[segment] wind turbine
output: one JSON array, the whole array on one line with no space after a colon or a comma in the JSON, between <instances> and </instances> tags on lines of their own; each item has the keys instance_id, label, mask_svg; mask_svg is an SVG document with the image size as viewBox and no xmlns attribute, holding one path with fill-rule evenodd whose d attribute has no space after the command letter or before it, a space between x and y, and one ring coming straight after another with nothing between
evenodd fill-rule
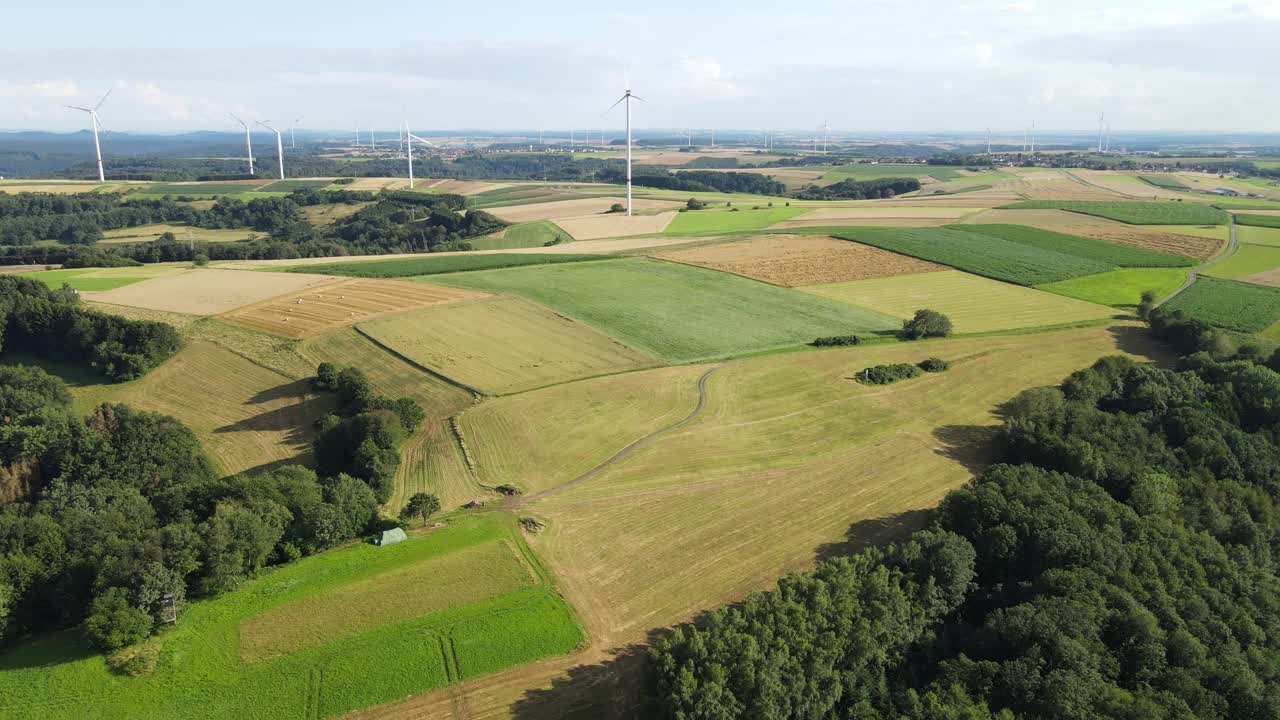
<instances>
[{"instance_id":1,"label":"wind turbine","mask_svg":"<svg viewBox=\"0 0 1280 720\"><path fill-rule=\"evenodd\" d=\"M824 120L824 124L822 128L824 132L823 143L823 148L822 152L824 155L827 154L827 147L829 139L829 123Z\"/></svg>"},{"instance_id":2,"label":"wind turbine","mask_svg":"<svg viewBox=\"0 0 1280 720\"><path fill-rule=\"evenodd\" d=\"M610 111L619 104L625 103L626 131L626 211L628 217L632 216L632 136L631 113L631 99L644 101L640 97L632 94L629 87L629 79L624 84L624 95L609 108Z\"/></svg>"},{"instance_id":3,"label":"wind turbine","mask_svg":"<svg viewBox=\"0 0 1280 720\"><path fill-rule=\"evenodd\" d=\"M1099 133L1098 136L1098 144L1097 149L1099 153L1105 152L1103 144L1104 138L1105 112L1101 112L1098 122Z\"/></svg>"},{"instance_id":4,"label":"wind turbine","mask_svg":"<svg viewBox=\"0 0 1280 720\"><path fill-rule=\"evenodd\" d=\"M986 133L987 137L987 153L988 157L991 156L991 131L988 126Z\"/></svg>"},{"instance_id":5,"label":"wind turbine","mask_svg":"<svg viewBox=\"0 0 1280 720\"><path fill-rule=\"evenodd\" d=\"M277 138L277 144L279 168L279 176L281 180L285 180L285 172L283 158L283 154L282 135L280 131L271 126L266 121L258 121L259 124L275 133Z\"/></svg>"},{"instance_id":6,"label":"wind turbine","mask_svg":"<svg viewBox=\"0 0 1280 720\"><path fill-rule=\"evenodd\" d=\"M425 144L434 146L434 143L414 135L409 128L408 120L405 120L403 124L405 135L408 163L409 189L412 190L414 186L414 181L412 151L412 144L415 139Z\"/></svg>"},{"instance_id":7,"label":"wind turbine","mask_svg":"<svg viewBox=\"0 0 1280 720\"><path fill-rule=\"evenodd\" d=\"M1030 133L1030 152L1033 156L1035 153L1035 134L1036 124L1034 120L1031 124Z\"/></svg>"},{"instance_id":8,"label":"wind turbine","mask_svg":"<svg viewBox=\"0 0 1280 720\"><path fill-rule=\"evenodd\" d=\"M376 151L376 146L375 131L371 123L370 132L370 147L371 151Z\"/></svg>"},{"instance_id":9,"label":"wind turbine","mask_svg":"<svg viewBox=\"0 0 1280 720\"><path fill-rule=\"evenodd\" d=\"M291 149L296 147L295 129L297 124L304 118L300 117L296 118L290 126L291 144Z\"/></svg>"},{"instance_id":10,"label":"wind turbine","mask_svg":"<svg viewBox=\"0 0 1280 720\"><path fill-rule=\"evenodd\" d=\"M360 136L358 123L357 122L354 129L355 143L355 147L358 148L360 144Z\"/></svg>"},{"instance_id":11,"label":"wind turbine","mask_svg":"<svg viewBox=\"0 0 1280 720\"><path fill-rule=\"evenodd\" d=\"M254 172L250 127L240 118L233 114L229 113L230 116L240 124L241 124L245 131L246 144L249 166L249 174L253 176Z\"/></svg>"},{"instance_id":12,"label":"wind turbine","mask_svg":"<svg viewBox=\"0 0 1280 720\"><path fill-rule=\"evenodd\" d=\"M97 162L99 181L105 183L105 177L99 139L99 132L100 126L97 111L103 104L111 92L109 89L97 104L91 108L67 105L66 107L88 113L91 119L92 128Z\"/></svg>"}]
</instances>

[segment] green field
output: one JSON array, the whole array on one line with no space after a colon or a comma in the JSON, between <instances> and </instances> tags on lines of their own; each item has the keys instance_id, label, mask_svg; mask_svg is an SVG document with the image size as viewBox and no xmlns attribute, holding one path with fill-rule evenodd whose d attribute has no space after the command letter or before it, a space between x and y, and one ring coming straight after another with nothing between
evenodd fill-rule
<instances>
[{"instance_id":1,"label":"green field","mask_svg":"<svg viewBox=\"0 0 1280 720\"><path fill-rule=\"evenodd\" d=\"M1236 231L1238 242L1259 245L1280 246L1280 228L1272 228L1252 226L1236 225Z\"/></svg>"},{"instance_id":2,"label":"green field","mask_svg":"<svg viewBox=\"0 0 1280 720\"><path fill-rule=\"evenodd\" d=\"M179 183L163 183L145 187L145 193L153 195L224 195L251 192L264 188L259 182L204 182L191 184Z\"/></svg>"},{"instance_id":3,"label":"green field","mask_svg":"<svg viewBox=\"0 0 1280 720\"><path fill-rule=\"evenodd\" d=\"M934 166L923 164L855 163L832 166L809 166L801 169L824 171L823 180L836 182L847 179L852 179L860 181L873 179L906 177L917 178L929 176L942 181L956 180L963 177L958 172L961 168L945 166Z\"/></svg>"},{"instance_id":4,"label":"green field","mask_svg":"<svg viewBox=\"0 0 1280 720\"><path fill-rule=\"evenodd\" d=\"M1229 220L1225 211L1203 204L1171 201L1167 202L1060 201L1056 200L1030 200L1002 206L1007 209L1058 209L1106 218L1130 224L1145 225L1205 225L1224 224Z\"/></svg>"},{"instance_id":5,"label":"green field","mask_svg":"<svg viewBox=\"0 0 1280 720\"><path fill-rule=\"evenodd\" d=\"M945 271L896 276L805 287L802 291L872 309L904 319L911 318L917 309L928 308L940 311L951 319L956 333L978 333L1086 322L1114 316L1114 311L1106 307L1050 294L957 271Z\"/></svg>"},{"instance_id":6,"label":"green field","mask_svg":"<svg viewBox=\"0 0 1280 720\"><path fill-rule=\"evenodd\" d=\"M1255 198L1232 197L1225 198L1218 196L1199 193L1198 197L1208 202L1214 206L1226 210L1246 210L1250 209L1261 210L1280 210L1280 201Z\"/></svg>"},{"instance_id":7,"label":"green field","mask_svg":"<svg viewBox=\"0 0 1280 720\"><path fill-rule=\"evenodd\" d=\"M844 228L832 233L836 237L850 240L949 266L979 275L1022 285L1037 285L1112 270L1115 265L1044 249L1039 247L948 227L927 227L923 228Z\"/></svg>"},{"instance_id":8,"label":"green field","mask_svg":"<svg viewBox=\"0 0 1280 720\"><path fill-rule=\"evenodd\" d=\"M808 210L804 208L778 207L754 210L743 207L735 212L728 208L713 207L706 210L679 212L663 233L670 236L716 234L761 229L789 219Z\"/></svg>"},{"instance_id":9,"label":"green field","mask_svg":"<svg viewBox=\"0 0 1280 720\"><path fill-rule=\"evenodd\" d=\"M105 291L125 286L152 278L182 272L184 267L169 264L111 268L80 268L39 271L21 274L22 276L41 281L50 287L56 289L66 284L77 290L86 291Z\"/></svg>"},{"instance_id":10,"label":"green field","mask_svg":"<svg viewBox=\"0 0 1280 720\"><path fill-rule=\"evenodd\" d=\"M1157 298L1164 298L1181 286L1187 275L1187 270L1172 268L1127 268L1036 286L1041 290L1094 303L1116 307L1135 307L1140 301L1143 292L1152 291Z\"/></svg>"},{"instance_id":11,"label":"green field","mask_svg":"<svg viewBox=\"0 0 1280 720\"><path fill-rule=\"evenodd\" d=\"M1189 288L1162 306L1172 310L1181 310L1189 316L1223 328L1245 332L1255 332L1262 331L1280 319L1280 289L1267 287L1208 277L1201 277Z\"/></svg>"},{"instance_id":12,"label":"green field","mask_svg":"<svg viewBox=\"0 0 1280 720\"><path fill-rule=\"evenodd\" d=\"M950 226L952 229L978 233L1006 240L1079 257L1091 259L1124 268L1149 267L1189 267L1198 263L1194 259L1109 242L1019 225L999 224L993 225L971 224Z\"/></svg>"},{"instance_id":13,"label":"green field","mask_svg":"<svg viewBox=\"0 0 1280 720\"><path fill-rule=\"evenodd\" d=\"M288 272L314 273L369 278L396 278L508 268L533 265L557 264L610 259L609 256L569 254L497 254L454 254L383 260L378 260L300 265L287 268Z\"/></svg>"},{"instance_id":14,"label":"green field","mask_svg":"<svg viewBox=\"0 0 1280 720\"><path fill-rule=\"evenodd\" d=\"M1166 189L1179 190L1190 190L1190 187L1173 176L1161 175L1143 175L1138 178L1154 186Z\"/></svg>"},{"instance_id":15,"label":"green field","mask_svg":"<svg viewBox=\"0 0 1280 720\"><path fill-rule=\"evenodd\" d=\"M1233 279L1280 268L1280 247L1261 245L1241 244L1235 253L1201 272L1202 274L1215 277Z\"/></svg>"},{"instance_id":16,"label":"green field","mask_svg":"<svg viewBox=\"0 0 1280 720\"><path fill-rule=\"evenodd\" d=\"M450 526L384 549L361 543L313 556L268 572L222 597L189 605L172 629L145 644L159 655L154 673L136 677L112 674L101 655L91 651L75 630L24 641L0 656L0 715L6 718L128 718L140 720L198 716L242 720L290 717L331 717L574 649L584 639L571 610L551 587L547 575L528 550L511 516L493 514L452 520Z\"/></svg>"},{"instance_id":17,"label":"green field","mask_svg":"<svg viewBox=\"0 0 1280 720\"><path fill-rule=\"evenodd\" d=\"M291 180L287 179L276 181L260 188L263 191L276 192L290 192L302 189L318 189L325 188L332 184L332 180L307 180L297 179Z\"/></svg>"},{"instance_id":18,"label":"green field","mask_svg":"<svg viewBox=\"0 0 1280 720\"><path fill-rule=\"evenodd\" d=\"M493 235L470 239L466 241L476 250L489 250L542 247L560 237L561 243L573 241L571 235L550 221L536 221L513 226Z\"/></svg>"},{"instance_id":19,"label":"green field","mask_svg":"<svg viewBox=\"0 0 1280 720\"><path fill-rule=\"evenodd\" d=\"M1268 215L1246 214L1236 214L1236 222L1241 225L1271 228L1280 228L1280 216Z\"/></svg>"},{"instance_id":20,"label":"green field","mask_svg":"<svg viewBox=\"0 0 1280 720\"><path fill-rule=\"evenodd\" d=\"M685 362L806 344L818 336L896 330L901 321L880 313L819 298L721 272L685 265L636 258L605 262L582 263L436 276L432 282L495 292L519 294L594 327L639 350L670 362Z\"/></svg>"}]
</instances>

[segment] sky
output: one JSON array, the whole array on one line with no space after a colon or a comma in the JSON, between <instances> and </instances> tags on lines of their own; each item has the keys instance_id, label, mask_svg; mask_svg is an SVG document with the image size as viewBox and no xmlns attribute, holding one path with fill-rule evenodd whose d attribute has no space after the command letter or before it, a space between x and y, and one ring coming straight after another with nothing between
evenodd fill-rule
<instances>
[{"instance_id":1,"label":"sky","mask_svg":"<svg viewBox=\"0 0 1280 720\"><path fill-rule=\"evenodd\" d=\"M1116 132L1145 130L1278 131L1280 119L1280 0L1052 0L844 0L627 3L492 0L482 3L312 1L305 4L221 0L214 4L135 0L118 8L81 0L13 4L5 10L7 48L0 49L0 128L70 131L87 127L87 117L62 105L91 105L110 88L101 116L105 128L117 131L229 130L237 127L227 114L322 129L374 126L394 132L403 116L418 130L622 127L621 108L606 113L627 80L645 102L634 107L637 128L809 129L828 121L833 132L1012 131L1033 122L1047 130L1091 130L1104 110Z\"/></svg>"}]
</instances>

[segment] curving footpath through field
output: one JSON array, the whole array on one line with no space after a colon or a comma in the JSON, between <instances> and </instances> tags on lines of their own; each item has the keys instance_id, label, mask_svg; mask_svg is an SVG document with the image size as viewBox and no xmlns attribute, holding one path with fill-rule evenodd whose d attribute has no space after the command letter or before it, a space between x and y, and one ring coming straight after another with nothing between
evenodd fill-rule
<instances>
[{"instance_id":1,"label":"curving footpath through field","mask_svg":"<svg viewBox=\"0 0 1280 720\"><path fill-rule=\"evenodd\" d=\"M517 509L541 499L554 495L586 482L660 436L687 424L701 414L707 403L706 384L712 374L726 363L709 369L700 376L697 383L697 402L694 408L683 418L670 425L655 430L633 441L610 457L567 483L527 496L510 499L502 505L503 509Z\"/></svg>"},{"instance_id":2,"label":"curving footpath through field","mask_svg":"<svg viewBox=\"0 0 1280 720\"><path fill-rule=\"evenodd\" d=\"M1227 248L1222 254L1190 270L1184 284L1172 293L1158 302L1154 307L1160 307L1186 290L1194 284L1198 277L1198 273L1224 260L1234 254L1238 250L1236 217L1234 213L1230 213L1230 233Z\"/></svg>"}]
</instances>

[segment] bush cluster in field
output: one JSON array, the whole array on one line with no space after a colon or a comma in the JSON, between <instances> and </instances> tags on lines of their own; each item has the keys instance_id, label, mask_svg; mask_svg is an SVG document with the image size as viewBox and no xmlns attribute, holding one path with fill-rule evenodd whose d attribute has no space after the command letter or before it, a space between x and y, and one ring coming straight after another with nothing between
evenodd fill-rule
<instances>
[{"instance_id":1,"label":"bush cluster in field","mask_svg":"<svg viewBox=\"0 0 1280 720\"><path fill-rule=\"evenodd\" d=\"M946 371L949 367L949 363L941 358L931 357L916 364L904 363L896 363L873 366L865 368L857 374L856 379L861 382L872 385L884 385L921 376L925 372L936 373Z\"/></svg>"},{"instance_id":2,"label":"bush cluster in field","mask_svg":"<svg viewBox=\"0 0 1280 720\"><path fill-rule=\"evenodd\" d=\"M815 347L827 347L854 346L860 344L862 340L856 335L843 335L839 336L830 336L817 338L810 344Z\"/></svg>"}]
</instances>

